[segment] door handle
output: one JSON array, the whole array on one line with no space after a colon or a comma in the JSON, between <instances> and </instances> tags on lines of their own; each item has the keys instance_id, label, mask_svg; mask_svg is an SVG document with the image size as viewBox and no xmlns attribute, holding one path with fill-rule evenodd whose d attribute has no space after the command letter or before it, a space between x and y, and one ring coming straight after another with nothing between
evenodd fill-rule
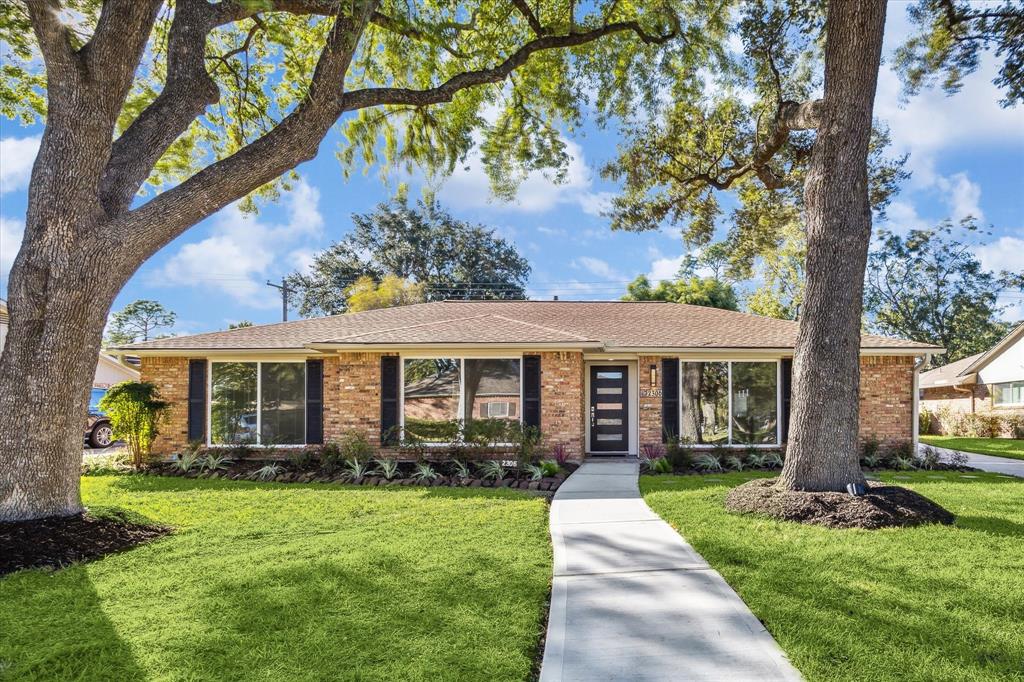
<instances>
[{"instance_id":1,"label":"door handle","mask_svg":"<svg viewBox=\"0 0 1024 682\"><path fill-rule=\"evenodd\" d=\"M591 406L590 411L591 425L592 429L596 424L596 416L595 407Z\"/></svg>"}]
</instances>

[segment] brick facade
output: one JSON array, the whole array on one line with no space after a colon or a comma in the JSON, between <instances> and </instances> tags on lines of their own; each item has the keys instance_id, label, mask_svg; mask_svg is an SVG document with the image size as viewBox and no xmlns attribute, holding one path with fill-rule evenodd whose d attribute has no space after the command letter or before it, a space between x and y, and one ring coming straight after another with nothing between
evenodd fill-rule
<instances>
[{"instance_id":1,"label":"brick facade","mask_svg":"<svg viewBox=\"0 0 1024 682\"><path fill-rule=\"evenodd\" d=\"M664 389L662 372L662 358L658 356L640 356L638 363L638 382L639 386L638 409L638 420L639 442L640 446L650 443L660 444L662 442L663 428L661 393ZM650 374L652 364L656 369L656 383L652 387Z\"/></svg>"},{"instance_id":2,"label":"brick facade","mask_svg":"<svg viewBox=\"0 0 1024 682\"><path fill-rule=\"evenodd\" d=\"M910 440L913 436L913 375L915 358L908 356L862 356L860 364L860 434L862 438L875 437L882 441Z\"/></svg>"},{"instance_id":3,"label":"brick facade","mask_svg":"<svg viewBox=\"0 0 1024 682\"><path fill-rule=\"evenodd\" d=\"M324 440L336 439L351 430L361 431L375 446L380 442L380 353L345 353L324 357ZM862 437L872 436L888 441L910 439L913 433L913 358L902 356L864 356L861 361L860 431ZM572 457L581 457L584 451L586 427L585 365L582 352L542 352L541 357L541 428L547 445L563 443ZM187 445L188 357L144 357L142 361L142 379L157 384L162 397L172 403L167 419L154 445L154 454L166 455ZM662 434L661 403L660 391L664 388L660 356L640 356L637 363L640 394L637 404L639 443L660 443ZM650 365L657 368L657 383L653 388L650 384Z\"/></svg>"},{"instance_id":4,"label":"brick facade","mask_svg":"<svg viewBox=\"0 0 1024 682\"><path fill-rule=\"evenodd\" d=\"M348 431L359 431L374 445L380 446L380 427L381 392L380 385L381 357L389 354L375 353L344 353L325 358L324 377L324 441L338 438Z\"/></svg>"},{"instance_id":5,"label":"brick facade","mask_svg":"<svg viewBox=\"0 0 1024 682\"><path fill-rule=\"evenodd\" d=\"M171 403L152 446L153 455L166 456L183 448L188 442L188 379L189 359L182 357L143 357L141 363L141 381L154 383L158 388L161 399Z\"/></svg>"},{"instance_id":6,"label":"brick facade","mask_svg":"<svg viewBox=\"0 0 1024 682\"><path fill-rule=\"evenodd\" d=\"M582 352L543 352L541 356L541 429L546 445L561 443L567 447L571 457L582 457L585 445L584 434L584 363Z\"/></svg>"}]
</instances>

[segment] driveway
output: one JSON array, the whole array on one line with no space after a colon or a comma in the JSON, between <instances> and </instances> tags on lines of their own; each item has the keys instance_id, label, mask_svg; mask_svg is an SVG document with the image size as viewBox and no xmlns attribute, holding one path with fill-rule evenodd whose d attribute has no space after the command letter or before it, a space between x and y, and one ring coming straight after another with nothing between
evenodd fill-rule
<instances>
[{"instance_id":1,"label":"driveway","mask_svg":"<svg viewBox=\"0 0 1024 682\"><path fill-rule=\"evenodd\" d=\"M919 446L919 451L926 447L931 447L938 451L944 460L954 453L959 452L967 457L967 462L969 466L986 471L1024 478L1024 460L1019 460L994 456L953 450L936 446L929 446L921 442Z\"/></svg>"},{"instance_id":2,"label":"driveway","mask_svg":"<svg viewBox=\"0 0 1024 682\"><path fill-rule=\"evenodd\" d=\"M553 497L550 518L555 563L549 623L540 679L544 682L619 680L798 680L802 679L768 632L726 582L682 537L647 506L639 494L637 460L601 461L590 460L568 478Z\"/></svg>"}]
</instances>

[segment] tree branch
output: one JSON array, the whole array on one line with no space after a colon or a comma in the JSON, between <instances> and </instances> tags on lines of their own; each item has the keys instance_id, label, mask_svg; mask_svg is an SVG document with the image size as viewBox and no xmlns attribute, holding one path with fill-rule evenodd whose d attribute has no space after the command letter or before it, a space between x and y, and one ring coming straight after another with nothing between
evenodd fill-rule
<instances>
[{"instance_id":1,"label":"tree branch","mask_svg":"<svg viewBox=\"0 0 1024 682\"><path fill-rule=\"evenodd\" d=\"M402 88L370 88L351 91L344 96L343 111L352 111L374 106L399 104L417 106L424 106L451 101L456 93L470 87L504 81L515 69L526 63L530 56L538 52L582 45L612 34L627 31L635 33L646 44L662 44L678 35L678 25L673 16L673 29L670 33L654 35L648 33L635 21L614 22L588 31L564 35L546 36L527 42L500 64L491 68L460 73L438 86L421 90Z\"/></svg>"},{"instance_id":2,"label":"tree branch","mask_svg":"<svg viewBox=\"0 0 1024 682\"><path fill-rule=\"evenodd\" d=\"M542 37L548 33L537 17L530 8L525 0L512 0L512 3L520 13L526 20L531 29L537 37Z\"/></svg>"},{"instance_id":3,"label":"tree branch","mask_svg":"<svg viewBox=\"0 0 1024 682\"><path fill-rule=\"evenodd\" d=\"M66 85L70 86L79 81L81 75L78 70L81 64L77 54L71 42L71 32L62 22L59 15L62 9L58 0L26 0L26 5L31 23L46 66L47 72L53 74L49 79L48 87L52 90L55 86Z\"/></svg>"},{"instance_id":4,"label":"tree branch","mask_svg":"<svg viewBox=\"0 0 1024 682\"><path fill-rule=\"evenodd\" d=\"M342 112L341 90L358 42L379 0L357 0L352 16L340 16L336 18L319 57L306 95L296 108L272 130L232 155L201 170L180 185L159 195L142 206L125 214L114 226L114 237L133 246L135 259L140 264L156 250L199 221L274 179L304 161L314 158L321 141Z\"/></svg>"},{"instance_id":5,"label":"tree branch","mask_svg":"<svg viewBox=\"0 0 1024 682\"><path fill-rule=\"evenodd\" d=\"M208 106L217 103L220 91L205 69L204 58L206 38L219 17L205 0L179 0L169 33L167 80L161 92L141 113L114 143L100 186L101 203L109 216L125 211L159 159L169 147Z\"/></svg>"}]
</instances>

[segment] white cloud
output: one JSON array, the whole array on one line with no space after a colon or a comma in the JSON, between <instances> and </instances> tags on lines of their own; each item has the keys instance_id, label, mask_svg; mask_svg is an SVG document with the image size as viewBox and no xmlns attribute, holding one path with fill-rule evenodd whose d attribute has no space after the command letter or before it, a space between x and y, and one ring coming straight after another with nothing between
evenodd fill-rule
<instances>
[{"instance_id":1,"label":"white cloud","mask_svg":"<svg viewBox=\"0 0 1024 682\"><path fill-rule=\"evenodd\" d=\"M6 282L15 258L20 248L24 229L24 222L18 219L0 216L0 281Z\"/></svg>"},{"instance_id":2,"label":"white cloud","mask_svg":"<svg viewBox=\"0 0 1024 682\"><path fill-rule=\"evenodd\" d=\"M564 181L557 183L549 171L531 171L519 186L516 197L512 202L503 202L493 197L478 146L470 152L464 164L456 169L451 176L445 179L437 195L445 203L457 209L497 208L527 213L543 213L563 204L576 203L587 214L598 215L608 207L613 193L591 190L594 175L586 163L582 147L574 141L563 138L569 158Z\"/></svg>"},{"instance_id":3,"label":"white cloud","mask_svg":"<svg viewBox=\"0 0 1024 682\"><path fill-rule=\"evenodd\" d=\"M985 270L1000 271L1004 270L1020 272L1024 267L1024 239L1011 236L1003 236L993 242L977 246L973 250Z\"/></svg>"},{"instance_id":4,"label":"white cloud","mask_svg":"<svg viewBox=\"0 0 1024 682\"><path fill-rule=\"evenodd\" d=\"M911 202L903 200L894 200L886 210L887 218L885 227L896 234L905 234L913 230L921 230L929 228L929 222L920 217L915 207Z\"/></svg>"},{"instance_id":5,"label":"white cloud","mask_svg":"<svg viewBox=\"0 0 1024 682\"><path fill-rule=\"evenodd\" d=\"M573 260L572 266L577 268L581 268L591 273L596 276L605 278L611 280L623 280L624 276L607 262L601 259L587 256L581 256Z\"/></svg>"},{"instance_id":6,"label":"white cloud","mask_svg":"<svg viewBox=\"0 0 1024 682\"><path fill-rule=\"evenodd\" d=\"M663 280L674 280L684 259L687 254L681 254L676 257L664 257L655 259L652 263L648 277L652 282L656 283Z\"/></svg>"},{"instance_id":7,"label":"white cloud","mask_svg":"<svg viewBox=\"0 0 1024 682\"><path fill-rule=\"evenodd\" d=\"M29 182L32 167L39 148L41 136L31 136L23 138L8 137L0 139L0 195L26 188Z\"/></svg>"},{"instance_id":8,"label":"white cloud","mask_svg":"<svg viewBox=\"0 0 1024 682\"><path fill-rule=\"evenodd\" d=\"M940 191L946 194L946 201L949 206L952 219L957 220L972 216L982 222L985 218L979 204L981 193L981 187L969 179L966 173L960 172L948 177L939 177L936 181L936 185Z\"/></svg>"},{"instance_id":9,"label":"white cloud","mask_svg":"<svg viewBox=\"0 0 1024 682\"><path fill-rule=\"evenodd\" d=\"M288 221L280 225L266 221L259 216L245 215L234 205L214 218L213 235L203 240L183 245L152 278L153 284L197 286L220 289L248 307L272 309L280 304L276 294L265 286L265 280L276 264L290 268L301 267L311 261L312 252L300 246L302 240L319 237L324 221L318 207L319 191L301 180L284 200ZM286 252L284 262L278 262L277 255Z\"/></svg>"}]
</instances>

